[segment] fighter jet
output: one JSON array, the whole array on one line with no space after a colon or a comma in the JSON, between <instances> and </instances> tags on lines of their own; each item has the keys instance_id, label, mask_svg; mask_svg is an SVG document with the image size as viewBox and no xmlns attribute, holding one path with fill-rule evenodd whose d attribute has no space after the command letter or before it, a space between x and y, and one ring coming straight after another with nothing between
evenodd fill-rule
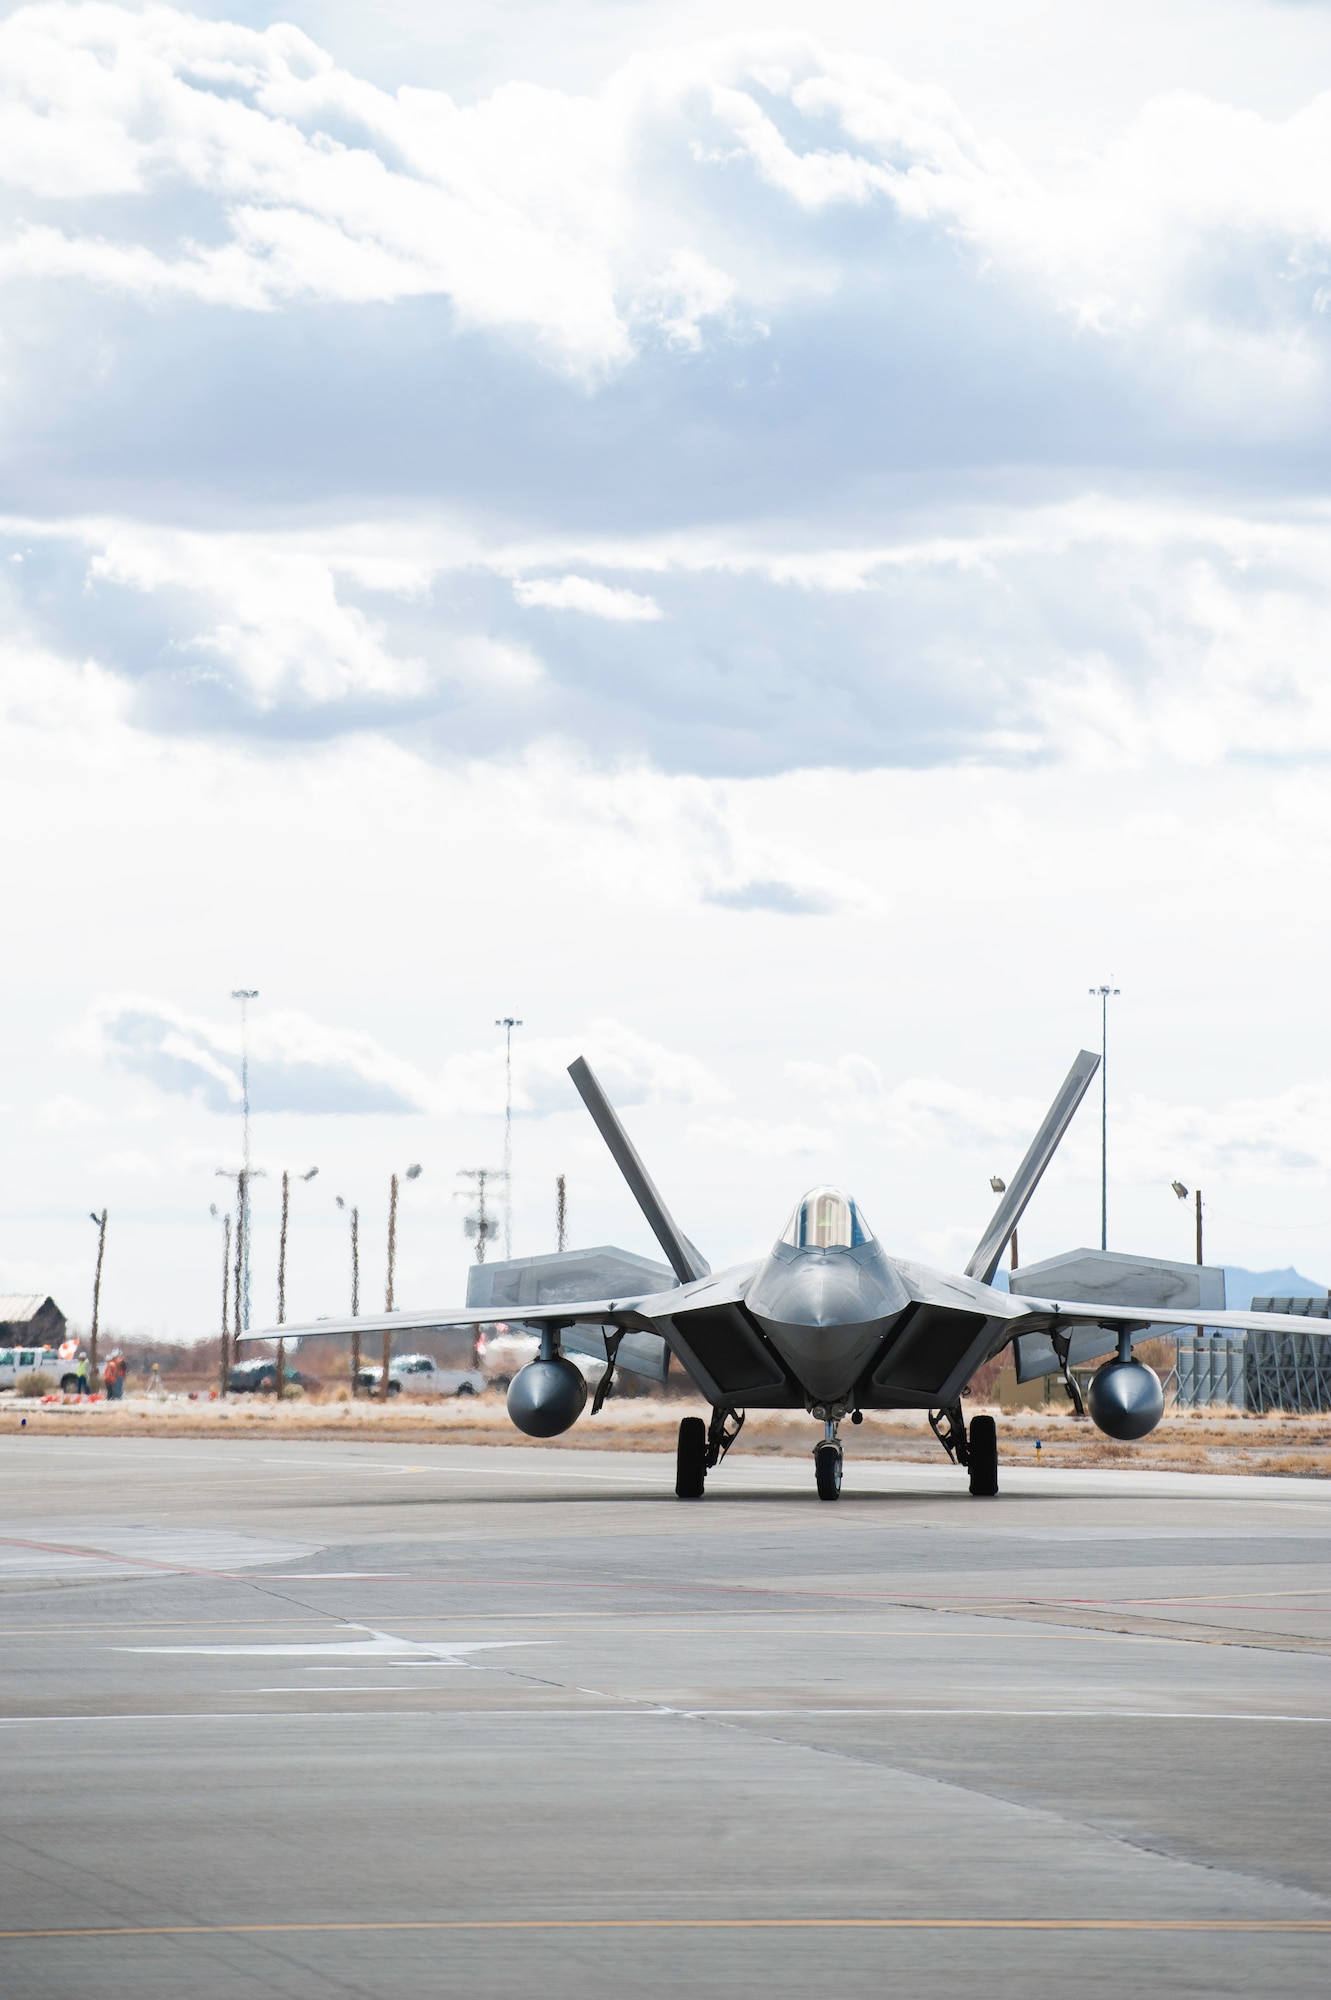
<instances>
[{"instance_id":1,"label":"fighter jet","mask_svg":"<svg viewBox=\"0 0 1331 2000\"><path fill-rule=\"evenodd\" d=\"M711 1422L689 1415L679 1425L675 1493L696 1500L742 1430L748 1409L803 1408L824 1430L812 1451L818 1496L835 1501L843 1483L842 1422L860 1423L864 1409L922 1409L950 1460L969 1471L970 1494L987 1498L999 1490L996 1422L984 1412L965 1422L962 1400L977 1369L1014 1342L1046 1344L1080 1415L1083 1404L1069 1365L1070 1352L1113 1353L1095 1373L1086 1402L1099 1430L1121 1441L1148 1435L1164 1413L1163 1389L1156 1373L1131 1355L1132 1343L1162 1326L1193 1327L1199 1312L1015 1296L992 1285L1001 1256L1100 1064L1095 1052L1080 1051L963 1273L943 1273L887 1252L853 1199L832 1185L804 1194L767 1256L715 1273L675 1221L594 1074L581 1057L568 1072L679 1282L661 1292L505 1309L501 1317L539 1334L540 1352L513 1377L506 1399L511 1420L526 1435L545 1438L566 1432L584 1412L587 1380L560 1345L578 1330L600 1327L608 1368L597 1389L592 1414L600 1409L617 1367L658 1375L676 1361L711 1408ZM437 1329L492 1323L500 1316L493 1306L411 1312L269 1329L246 1339ZM1290 1331L1287 1316L1206 1309L1208 1327Z\"/></svg>"}]
</instances>

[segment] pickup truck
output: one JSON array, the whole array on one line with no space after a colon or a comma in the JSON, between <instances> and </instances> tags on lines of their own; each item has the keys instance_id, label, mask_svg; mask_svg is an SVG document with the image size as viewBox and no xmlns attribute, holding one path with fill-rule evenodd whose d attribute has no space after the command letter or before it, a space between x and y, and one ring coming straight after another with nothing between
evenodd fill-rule
<instances>
[{"instance_id":1,"label":"pickup truck","mask_svg":"<svg viewBox=\"0 0 1331 2000\"><path fill-rule=\"evenodd\" d=\"M73 1393L79 1386L77 1374L72 1366L61 1361L55 1349L36 1347L2 1347L0 1351L0 1390L13 1389L20 1378L32 1373L42 1373L68 1393Z\"/></svg>"},{"instance_id":2,"label":"pickup truck","mask_svg":"<svg viewBox=\"0 0 1331 2000\"><path fill-rule=\"evenodd\" d=\"M388 1392L390 1397L405 1394L412 1397L470 1396L481 1392L486 1387L486 1378L479 1369L446 1368L429 1355L415 1354L394 1358L389 1367ZM383 1369L377 1366L364 1366L357 1377L358 1387L371 1393L378 1393Z\"/></svg>"}]
</instances>

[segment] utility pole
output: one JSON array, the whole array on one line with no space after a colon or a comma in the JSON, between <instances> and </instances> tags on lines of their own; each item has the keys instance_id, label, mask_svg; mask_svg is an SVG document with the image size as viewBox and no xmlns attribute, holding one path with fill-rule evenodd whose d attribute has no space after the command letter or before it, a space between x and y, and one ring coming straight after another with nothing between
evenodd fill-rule
<instances>
[{"instance_id":1,"label":"utility pole","mask_svg":"<svg viewBox=\"0 0 1331 2000\"><path fill-rule=\"evenodd\" d=\"M242 1304L242 1276L246 1241L245 1218L247 1203L246 1173L243 1168L237 1178L237 1219L235 1239L234 1290L232 1352L234 1358L242 1326L241 1314Z\"/></svg>"},{"instance_id":2,"label":"utility pole","mask_svg":"<svg viewBox=\"0 0 1331 2000\"><path fill-rule=\"evenodd\" d=\"M229 1213L223 1216L223 1250L222 1267L219 1393L224 1396L226 1392L228 1372L228 1298L230 1271L231 1219ZM216 1217L217 1211L214 1204L211 1211Z\"/></svg>"},{"instance_id":3,"label":"utility pole","mask_svg":"<svg viewBox=\"0 0 1331 2000\"><path fill-rule=\"evenodd\" d=\"M1202 1192L1198 1187L1195 1191L1195 1226L1196 1262L1199 1267L1203 1265L1203 1215Z\"/></svg>"},{"instance_id":4,"label":"utility pole","mask_svg":"<svg viewBox=\"0 0 1331 2000\"><path fill-rule=\"evenodd\" d=\"M385 1312L391 1314L394 1308L394 1284L396 1249L396 1225L399 1182L395 1172L390 1178L390 1203L389 1208ZM386 1403L389 1391L389 1372L391 1356L392 1336L390 1328L386 1325L382 1339L381 1374L379 1389L380 1400Z\"/></svg>"},{"instance_id":5,"label":"utility pole","mask_svg":"<svg viewBox=\"0 0 1331 2000\"><path fill-rule=\"evenodd\" d=\"M282 1189L279 1252L277 1318L279 1326L285 1323L285 1281L289 1210L289 1172L284 1170L282 1176Z\"/></svg>"},{"instance_id":6,"label":"utility pole","mask_svg":"<svg viewBox=\"0 0 1331 2000\"><path fill-rule=\"evenodd\" d=\"M567 1234L566 1177L562 1172L556 1178L556 1205L557 1249L561 1254L565 1251Z\"/></svg>"},{"instance_id":7,"label":"utility pole","mask_svg":"<svg viewBox=\"0 0 1331 2000\"><path fill-rule=\"evenodd\" d=\"M385 1311L390 1314L395 1310L394 1299L399 1182L397 1174L393 1173L390 1179L390 1198L388 1227ZM380 1399L386 1401L388 1394L388 1380L392 1339L391 1330L386 1327L383 1336ZM405 1178L410 1181L419 1178L423 1169L418 1163L406 1168Z\"/></svg>"},{"instance_id":8,"label":"utility pole","mask_svg":"<svg viewBox=\"0 0 1331 2000\"><path fill-rule=\"evenodd\" d=\"M286 1322L286 1265L289 1215L290 1173L284 1169L282 1177L282 1200L279 1250L277 1318L279 1327ZM285 1384L285 1355L284 1342L279 1335L275 1384L275 1394L280 1402ZM307 1183L318 1175L317 1165L299 1177Z\"/></svg>"},{"instance_id":9,"label":"utility pole","mask_svg":"<svg viewBox=\"0 0 1331 2000\"><path fill-rule=\"evenodd\" d=\"M512 1124L512 1080L511 1049L513 1028L523 1026L522 1021L513 1017L504 1017L495 1021L495 1025L504 1027L506 1037L505 1058L506 1093L503 1166L505 1194L504 1221L504 1252L506 1260L512 1258L512 1200L511 1196L512 1154L511 1138Z\"/></svg>"},{"instance_id":10,"label":"utility pole","mask_svg":"<svg viewBox=\"0 0 1331 2000\"><path fill-rule=\"evenodd\" d=\"M487 1185L497 1178L503 1179L502 1173L492 1169L460 1170L459 1176L475 1183L476 1210L464 1219L464 1234L476 1242L476 1263L484 1263L487 1243L496 1232L497 1226L487 1213L486 1200Z\"/></svg>"},{"instance_id":11,"label":"utility pole","mask_svg":"<svg viewBox=\"0 0 1331 2000\"><path fill-rule=\"evenodd\" d=\"M90 1217L99 1228L99 1236L94 1283L88 1357L89 1380L95 1393L97 1373L100 1294L108 1212L105 1206L99 1216L90 1212Z\"/></svg>"},{"instance_id":12,"label":"utility pole","mask_svg":"<svg viewBox=\"0 0 1331 2000\"><path fill-rule=\"evenodd\" d=\"M244 1277L248 1256L249 1181L254 1177L261 1177L265 1170L242 1167L234 1177L237 1191L236 1210L233 1325L232 1330L232 1356L234 1360L239 1336L249 1323L243 1315ZM220 1168L215 1171L219 1176L228 1179L234 1178L229 1169ZM224 1326L224 1347L226 1342Z\"/></svg>"},{"instance_id":13,"label":"utility pole","mask_svg":"<svg viewBox=\"0 0 1331 2000\"><path fill-rule=\"evenodd\" d=\"M249 1182L251 1167L251 1150L248 1051L248 1002L258 997L258 989L232 989L231 998L239 1002L241 1010L241 1062L243 1141L242 1205L244 1212L240 1226L242 1250L242 1292L243 1330L248 1329L250 1319Z\"/></svg>"},{"instance_id":14,"label":"utility pole","mask_svg":"<svg viewBox=\"0 0 1331 2000\"><path fill-rule=\"evenodd\" d=\"M1101 1062L1102 1092L1102 1163L1101 1186L1101 1250L1107 1251L1107 1004L1108 997L1117 997L1121 991L1111 983L1109 983L1088 989L1090 994L1102 998L1102 1039Z\"/></svg>"},{"instance_id":15,"label":"utility pole","mask_svg":"<svg viewBox=\"0 0 1331 2000\"><path fill-rule=\"evenodd\" d=\"M359 1316L359 1256L358 1233L359 1214L358 1207L353 1206L349 1212L351 1260L351 1315L354 1321ZM353 1399L358 1395L361 1363L361 1349L359 1329L354 1327L352 1337L351 1360L351 1391ZM339 1195L335 1197L336 1205L340 1211L345 1208L344 1198Z\"/></svg>"}]
</instances>

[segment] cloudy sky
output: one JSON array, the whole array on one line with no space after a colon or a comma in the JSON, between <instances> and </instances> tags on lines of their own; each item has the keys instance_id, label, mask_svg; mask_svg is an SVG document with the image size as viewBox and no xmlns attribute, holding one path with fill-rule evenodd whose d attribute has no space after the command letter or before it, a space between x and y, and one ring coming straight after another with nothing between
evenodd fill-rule
<instances>
[{"instance_id":1,"label":"cloudy sky","mask_svg":"<svg viewBox=\"0 0 1331 2000\"><path fill-rule=\"evenodd\" d=\"M48 1291L86 1318L97 1207L112 1211L104 1312L114 1326L194 1335L217 1320L220 1170L239 1160L237 985L254 987L255 1321L272 1315L279 1174L321 1168L295 1195L289 1296L296 1315L342 1310L348 1293L344 1199L362 1208L366 1305L380 1296L389 1173L420 1161L401 1215L400 1304L455 1300L466 1282L459 1172L501 1160L504 1014L515 1015L514 1251L552 1248L555 1174L568 1173L573 1240L652 1247L562 1072L580 1051L602 1072L682 1223L716 1264L766 1247L804 1186L844 1180L891 1249L962 1262L1076 1048L1099 1040L1091 986L1111 977L1111 1245L1188 1257L1192 1229L1168 1182L1204 1185L1213 1259L1331 1276L1327 895L1331 885L1331 5L1274 0L973 1L719 0L245 5L37 5L0 11L0 733L6 837L0 1289ZM1022 1232L1028 1260L1098 1235L1098 1121L1088 1105Z\"/></svg>"}]
</instances>

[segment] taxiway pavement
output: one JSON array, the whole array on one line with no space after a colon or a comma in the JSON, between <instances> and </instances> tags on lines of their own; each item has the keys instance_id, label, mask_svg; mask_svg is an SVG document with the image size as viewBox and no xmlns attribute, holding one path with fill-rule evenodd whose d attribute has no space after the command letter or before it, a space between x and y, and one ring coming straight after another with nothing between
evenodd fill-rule
<instances>
[{"instance_id":1,"label":"taxiway pavement","mask_svg":"<svg viewBox=\"0 0 1331 2000\"><path fill-rule=\"evenodd\" d=\"M55 1439L0 1436L0 1986L9 2000L136 1996L531 1996L883 1994L975 1995L1323 1995L1331 1982L1331 1859L1324 1806L1331 1747L1331 1486L1309 1481L1038 1471L1006 1473L998 1500L974 1502L954 1469L848 1460L843 1499L820 1504L799 1461L732 1454L699 1504L673 1499L673 1463L658 1455L253 1440Z\"/></svg>"}]
</instances>

